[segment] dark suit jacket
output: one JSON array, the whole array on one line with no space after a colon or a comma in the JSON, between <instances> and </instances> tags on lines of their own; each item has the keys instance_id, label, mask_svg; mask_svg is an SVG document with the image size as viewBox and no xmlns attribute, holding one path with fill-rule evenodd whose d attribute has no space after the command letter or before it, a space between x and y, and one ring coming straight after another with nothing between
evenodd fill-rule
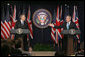
<instances>
[{"instance_id":1,"label":"dark suit jacket","mask_svg":"<svg viewBox=\"0 0 85 57\"><path fill-rule=\"evenodd\" d=\"M64 28L62 29L67 30L66 24L68 23L66 22L65 21L62 25L58 26L55 26L53 27L58 29L59 28ZM76 24L75 23L71 21L69 28L70 29L76 29L77 30Z\"/></svg>"},{"instance_id":2,"label":"dark suit jacket","mask_svg":"<svg viewBox=\"0 0 85 57\"><path fill-rule=\"evenodd\" d=\"M68 39L69 37L74 39L75 35L71 35L67 34L68 35L65 34L62 40L62 50L66 52L68 44ZM58 29L59 28L64 28L62 29L67 30L67 26L66 28L67 22L65 22L61 25L59 26L55 26L53 27ZM69 29L73 29L77 30L76 24L71 21L70 26L69 24Z\"/></svg>"},{"instance_id":3,"label":"dark suit jacket","mask_svg":"<svg viewBox=\"0 0 85 57\"><path fill-rule=\"evenodd\" d=\"M67 22L65 22L61 25L59 26L55 26L53 27L58 29L59 28L63 28L63 30L67 30L67 26L66 28ZM73 29L78 30L75 23L71 21L70 26L69 24L69 29ZM64 35L64 37L67 37L67 35ZM75 35L74 36L75 38Z\"/></svg>"},{"instance_id":4,"label":"dark suit jacket","mask_svg":"<svg viewBox=\"0 0 85 57\"><path fill-rule=\"evenodd\" d=\"M16 23L14 28L17 29L19 28L24 29L28 29L28 25L26 21L24 21L24 25L22 25L20 20L19 19ZM28 36L25 34L15 34L15 39L20 37L24 38Z\"/></svg>"}]
</instances>

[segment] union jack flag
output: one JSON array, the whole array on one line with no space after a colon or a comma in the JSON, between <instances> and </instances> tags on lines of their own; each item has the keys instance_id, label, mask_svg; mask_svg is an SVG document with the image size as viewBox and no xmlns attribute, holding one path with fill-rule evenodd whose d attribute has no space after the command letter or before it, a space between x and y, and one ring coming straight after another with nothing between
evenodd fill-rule
<instances>
[{"instance_id":1,"label":"union jack flag","mask_svg":"<svg viewBox=\"0 0 85 57\"><path fill-rule=\"evenodd\" d=\"M62 40L62 37L60 33L61 31L60 27L59 29L56 29L56 39L58 44L58 40L61 38ZM57 11L56 22L56 26L60 26L60 22L59 15L59 6L57 7Z\"/></svg>"},{"instance_id":2,"label":"union jack flag","mask_svg":"<svg viewBox=\"0 0 85 57\"><path fill-rule=\"evenodd\" d=\"M74 6L73 17L72 21L75 23L77 28L80 29L79 26L79 22L78 13L77 6ZM77 39L80 39L80 35L76 35Z\"/></svg>"},{"instance_id":3,"label":"union jack flag","mask_svg":"<svg viewBox=\"0 0 85 57\"><path fill-rule=\"evenodd\" d=\"M30 19L30 5L29 7L27 19L27 21L30 33L31 38L33 39L33 32L31 31L33 31L32 27L32 23Z\"/></svg>"},{"instance_id":4,"label":"union jack flag","mask_svg":"<svg viewBox=\"0 0 85 57\"><path fill-rule=\"evenodd\" d=\"M52 29L51 29L51 36L52 38L55 41L56 44L58 44L58 41L60 38L62 39L62 37L60 33L61 32L61 29L56 29L52 27ZM56 26L60 26L60 19L59 19L59 6L57 7L57 16L54 16L55 18L53 18L53 23L54 23L54 25L56 25ZM55 13L55 12L54 12ZM55 14L54 14L55 15ZM55 34L56 34L56 35Z\"/></svg>"},{"instance_id":5,"label":"union jack flag","mask_svg":"<svg viewBox=\"0 0 85 57\"><path fill-rule=\"evenodd\" d=\"M10 18L12 22L11 24L11 26L12 24L11 29L14 29L15 24L17 20L16 19L16 6L14 4L14 10L12 14L14 15L12 17L10 14ZM11 37L11 39L14 39L14 34L12 34ZM12 5L11 7L11 12L12 10Z\"/></svg>"}]
</instances>

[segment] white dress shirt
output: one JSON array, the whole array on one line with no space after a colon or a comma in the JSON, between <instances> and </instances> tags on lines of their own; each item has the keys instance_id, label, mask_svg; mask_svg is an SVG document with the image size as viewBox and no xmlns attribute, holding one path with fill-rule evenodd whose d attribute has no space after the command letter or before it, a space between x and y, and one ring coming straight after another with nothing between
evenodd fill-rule
<instances>
[{"instance_id":1,"label":"white dress shirt","mask_svg":"<svg viewBox=\"0 0 85 57\"><path fill-rule=\"evenodd\" d=\"M24 25L24 21L20 20L22 22L20 23Z\"/></svg>"}]
</instances>

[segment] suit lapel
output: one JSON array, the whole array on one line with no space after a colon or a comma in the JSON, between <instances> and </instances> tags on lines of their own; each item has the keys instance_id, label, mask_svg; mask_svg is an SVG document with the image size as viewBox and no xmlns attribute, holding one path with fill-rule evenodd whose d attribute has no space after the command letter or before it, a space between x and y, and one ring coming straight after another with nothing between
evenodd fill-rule
<instances>
[{"instance_id":1,"label":"suit lapel","mask_svg":"<svg viewBox=\"0 0 85 57\"><path fill-rule=\"evenodd\" d=\"M72 21L69 26L69 30L70 29L72 25ZM65 27L67 30L67 22L64 23L66 24Z\"/></svg>"},{"instance_id":2,"label":"suit lapel","mask_svg":"<svg viewBox=\"0 0 85 57\"><path fill-rule=\"evenodd\" d=\"M65 29L67 29L67 22L65 22Z\"/></svg>"},{"instance_id":3,"label":"suit lapel","mask_svg":"<svg viewBox=\"0 0 85 57\"><path fill-rule=\"evenodd\" d=\"M72 21L69 26L69 30L70 29L72 25Z\"/></svg>"}]
</instances>

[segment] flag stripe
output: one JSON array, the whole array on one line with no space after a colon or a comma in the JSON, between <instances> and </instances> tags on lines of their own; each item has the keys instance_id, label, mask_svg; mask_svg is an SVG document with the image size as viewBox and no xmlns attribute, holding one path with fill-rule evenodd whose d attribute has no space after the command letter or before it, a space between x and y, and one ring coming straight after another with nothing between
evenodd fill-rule
<instances>
[{"instance_id":1,"label":"flag stripe","mask_svg":"<svg viewBox=\"0 0 85 57\"><path fill-rule=\"evenodd\" d=\"M56 42L55 37L55 28L52 28L51 31L51 37L54 41L55 42Z\"/></svg>"},{"instance_id":2,"label":"flag stripe","mask_svg":"<svg viewBox=\"0 0 85 57\"><path fill-rule=\"evenodd\" d=\"M2 32L7 40L8 36L5 30L3 30L5 29L1 27L2 31Z\"/></svg>"},{"instance_id":3,"label":"flag stripe","mask_svg":"<svg viewBox=\"0 0 85 57\"><path fill-rule=\"evenodd\" d=\"M56 30L58 33L58 34L62 40L62 37L60 33L60 29L56 29Z\"/></svg>"},{"instance_id":4,"label":"flag stripe","mask_svg":"<svg viewBox=\"0 0 85 57\"><path fill-rule=\"evenodd\" d=\"M54 36L51 32L51 36L55 43L55 34Z\"/></svg>"},{"instance_id":5,"label":"flag stripe","mask_svg":"<svg viewBox=\"0 0 85 57\"><path fill-rule=\"evenodd\" d=\"M72 21L75 23L77 28L79 29L79 25L77 13L78 13L77 10L77 6L74 6L73 17ZM80 39L79 35L76 35L77 39Z\"/></svg>"},{"instance_id":6,"label":"flag stripe","mask_svg":"<svg viewBox=\"0 0 85 57\"><path fill-rule=\"evenodd\" d=\"M33 35L32 28L32 23L30 19L30 5L29 7L27 19L27 21L30 33L31 38L33 39Z\"/></svg>"},{"instance_id":7,"label":"flag stripe","mask_svg":"<svg viewBox=\"0 0 85 57\"><path fill-rule=\"evenodd\" d=\"M5 25L7 29L6 29L9 36L10 32L10 25L8 24L9 22L7 24L6 20L4 24Z\"/></svg>"},{"instance_id":8,"label":"flag stripe","mask_svg":"<svg viewBox=\"0 0 85 57\"><path fill-rule=\"evenodd\" d=\"M30 33L31 38L33 39L32 27L31 23L30 25L28 21L28 25Z\"/></svg>"},{"instance_id":9,"label":"flag stripe","mask_svg":"<svg viewBox=\"0 0 85 57\"><path fill-rule=\"evenodd\" d=\"M74 8L73 17L72 21L75 22L75 5Z\"/></svg>"},{"instance_id":10,"label":"flag stripe","mask_svg":"<svg viewBox=\"0 0 85 57\"><path fill-rule=\"evenodd\" d=\"M9 31L7 24L6 26L6 21L4 24L4 29L6 32L9 37L10 32L9 34Z\"/></svg>"},{"instance_id":11,"label":"flag stripe","mask_svg":"<svg viewBox=\"0 0 85 57\"><path fill-rule=\"evenodd\" d=\"M16 14L16 6L14 6L14 10L13 17L13 22L15 22Z\"/></svg>"},{"instance_id":12,"label":"flag stripe","mask_svg":"<svg viewBox=\"0 0 85 57\"><path fill-rule=\"evenodd\" d=\"M5 37L8 38L9 34L7 28L4 24L5 23L1 22L1 28L3 33ZM5 35L6 35L7 36L5 36Z\"/></svg>"},{"instance_id":13,"label":"flag stripe","mask_svg":"<svg viewBox=\"0 0 85 57\"><path fill-rule=\"evenodd\" d=\"M11 28L11 22L8 22L9 28L10 30Z\"/></svg>"},{"instance_id":14,"label":"flag stripe","mask_svg":"<svg viewBox=\"0 0 85 57\"><path fill-rule=\"evenodd\" d=\"M12 21L11 25L12 24L11 30L12 28L13 30L16 23L16 19L15 21L16 17L16 6L14 5L13 17L11 16L10 16ZM15 35L13 33L11 36L11 39L14 39ZM11 10L12 10L12 9L11 8Z\"/></svg>"},{"instance_id":15,"label":"flag stripe","mask_svg":"<svg viewBox=\"0 0 85 57\"><path fill-rule=\"evenodd\" d=\"M1 36L4 40L5 38L3 34L2 30L2 28L1 31Z\"/></svg>"},{"instance_id":16,"label":"flag stripe","mask_svg":"<svg viewBox=\"0 0 85 57\"><path fill-rule=\"evenodd\" d=\"M56 29L56 42L58 45L58 33Z\"/></svg>"}]
</instances>

